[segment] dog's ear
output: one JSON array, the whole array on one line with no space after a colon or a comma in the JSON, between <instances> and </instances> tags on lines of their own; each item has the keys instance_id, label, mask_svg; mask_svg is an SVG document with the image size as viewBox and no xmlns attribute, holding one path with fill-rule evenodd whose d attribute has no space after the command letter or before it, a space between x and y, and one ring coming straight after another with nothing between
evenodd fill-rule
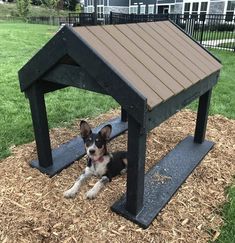
<instances>
[{"instance_id":1,"label":"dog's ear","mask_svg":"<svg viewBox=\"0 0 235 243\"><path fill-rule=\"evenodd\" d=\"M108 140L110 137L112 130L112 126L111 125L107 125L103 127L100 131L101 132L99 132L102 137L106 140Z\"/></svg>"},{"instance_id":2,"label":"dog's ear","mask_svg":"<svg viewBox=\"0 0 235 243\"><path fill-rule=\"evenodd\" d=\"M91 128L89 125L86 121L82 120L80 123L80 130L81 136L84 140L86 138L92 133Z\"/></svg>"}]
</instances>

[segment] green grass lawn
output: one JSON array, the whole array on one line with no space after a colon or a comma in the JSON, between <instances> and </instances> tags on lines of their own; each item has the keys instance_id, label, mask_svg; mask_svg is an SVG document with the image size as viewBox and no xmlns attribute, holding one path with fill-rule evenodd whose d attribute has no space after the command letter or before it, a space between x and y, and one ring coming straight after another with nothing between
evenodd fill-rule
<instances>
[{"instance_id":1,"label":"green grass lawn","mask_svg":"<svg viewBox=\"0 0 235 243\"><path fill-rule=\"evenodd\" d=\"M0 38L1 42L0 49L0 128L0 158L4 158L10 154L9 146L30 142L34 139L28 101L20 91L17 72L36 52L56 31L58 27L54 27L43 25L33 25L20 23L14 24L0 23ZM119 106L112 98L73 88L69 88L46 95L46 100L50 127L67 126L72 123L75 118L95 116L100 113L108 111L110 108ZM231 52L213 50L213 53L220 58L224 66L221 73L219 81L213 92L210 114L220 114L235 120L235 55ZM235 187L231 187L229 191L230 202L225 205L224 212L225 224L218 242L234 242L235 228ZM197 108L197 103L195 102L188 107L194 110Z\"/></svg>"},{"instance_id":2,"label":"green grass lawn","mask_svg":"<svg viewBox=\"0 0 235 243\"><path fill-rule=\"evenodd\" d=\"M217 241L219 243L234 243L235 241L235 184L228 189L229 200L224 206L223 211L224 225L222 228L221 234Z\"/></svg>"}]
</instances>

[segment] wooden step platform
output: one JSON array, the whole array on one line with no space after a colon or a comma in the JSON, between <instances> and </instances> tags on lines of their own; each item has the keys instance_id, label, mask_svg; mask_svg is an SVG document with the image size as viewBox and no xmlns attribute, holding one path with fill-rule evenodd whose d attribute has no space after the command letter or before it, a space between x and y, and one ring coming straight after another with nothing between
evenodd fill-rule
<instances>
[{"instance_id":1,"label":"wooden step platform","mask_svg":"<svg viewBox=\"0 0 235 243\"><path fill-rule=\"evenodd\" d=\"M151 168L145 175L144 198L143 208L137 215L133 215L128 212L125 208L126 202L126 194L110 208L117 213L145 228L149 226L156 216L161 210L168 202L182 184L192 172L204 157L210 150L215 143L205 140L202 144L194 143L194 137L188 136L183 140L170 152L158 163Z\"/></svg>"}]
</instances>

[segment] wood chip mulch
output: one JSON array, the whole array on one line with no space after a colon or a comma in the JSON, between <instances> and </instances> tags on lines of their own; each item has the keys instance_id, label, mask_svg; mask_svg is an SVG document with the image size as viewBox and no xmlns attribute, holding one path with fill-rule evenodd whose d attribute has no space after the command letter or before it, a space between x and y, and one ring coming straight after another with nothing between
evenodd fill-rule
<instances>
[{"instance_id":1,"label":"wood chip mulch","mask_svg":"<svg viewBox=\"0 0 235 243\"><path fill-rule=\"evenodd\" d=\"M95 178L89 181L81 190L75 199L63 199L63 192L72 185L85 166L86 158L81 159L55 177L49 178L29 166L28 162L36 157L35 142L12 148L12 155L0 162L0 242L4 243L11 242L62 242L66 243L81 242L201 242L213 241L218 237L220 228L223 223L221 215L222 206L227 201L225 190L232 183L235 172L235 121L218 115L209 117L207 139L217 142L214 147L183 185L154 221L148 229L144 230L114 213L110 210L110 206L125 192L126 180L126 175L118 177L111 182L99 195L97 199L91 201L84 199L85 192L96 182ZM148 136L146 171L168 152L181 140L189 134L193 134L196 114L187 109L178 113L160 126L151 131ZM78 120L71 129L62 128L50 129L53 148L71 139L79 134ZM111 142L108 147L113 151L126 148L126 133ZM87 119L91 124L96 125L114 117L119 114L119 110L115 110L91 120ZM165 181L169 178L159 178Z\"/></svg>"}]
</instances>

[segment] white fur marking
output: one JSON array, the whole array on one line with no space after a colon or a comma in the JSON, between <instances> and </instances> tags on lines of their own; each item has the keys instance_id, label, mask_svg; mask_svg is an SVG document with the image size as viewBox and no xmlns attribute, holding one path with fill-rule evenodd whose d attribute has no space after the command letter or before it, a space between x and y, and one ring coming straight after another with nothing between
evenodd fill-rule
<instances>
[{"instance_id":1,"label":"white fur marking","mask_svg":"<svg viewBox=\"0 0 235 243\"><path fill-rule=\"evenodd\" d=\"M102 178L102 179L97 182L92 189L89 190L86 194L86 198L89 199L94 199L102 188L105 186L105 181L107 180L108 182L108 178L105 176L103 177Z\"/></svg>"},{"instance_id":2,"label":"white fur marking","mask_svg":"<svg viewBox=\"0 0 235 243\"><path fill-rule=\"evenodd\" d=\"M64 192L64 194L63 194L65 198L74 198L76 194L79 190L81 186L86 180L92 176L92 173L89 167L86 167L84 173L85 174L82 174L70 189Z\"/></svg>"},{"instance_id":3,"label":"white fur marking","mask_svg":"<svg viewBox=\"0 0 235 243\"><path fill-rule=\"evenodd\" d=\"M106 173L107 169L107 165L110 161L110 157L108 155L104 155L106 156L103 156L103 161L101 162L98 161L92 164L92 167L91 165L90 169L95 176L102 176Z\"/></svg>"}]
</instances>

